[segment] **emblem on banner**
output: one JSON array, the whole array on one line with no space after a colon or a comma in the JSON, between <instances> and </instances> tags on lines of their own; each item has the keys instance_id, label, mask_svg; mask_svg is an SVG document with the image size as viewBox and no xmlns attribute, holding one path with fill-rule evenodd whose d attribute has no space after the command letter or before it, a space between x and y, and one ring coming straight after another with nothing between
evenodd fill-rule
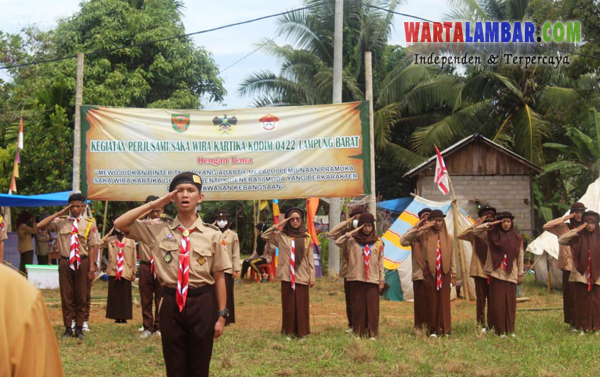
<instances>
[{"instance_id":1,"label":"emblem on banner","mask_svg":"<svg viewBox=\"0 0 600 377\"><path fill-rule=\"evenodd\" d=\"M228 134L232 131L232 127L237 124L238 119L234 116L230 118L229 119L225 113L223 118L216 117L212 119L213 124L219 128L219 132L221 132L221 134Z\"/></svg>"},{"instance_id":2,"label":"emblem on banner","mask_svg":"<svg viewBox=\"0 0 600 377\"><path fill-rule=\"evenodd\" d=\"M279 118L274 115L270 114L267 114L259 119L259 122L263 130L267 131L271 131L275 129L277 126L279 122Z\"/></svg>"},{"instance_id":3,"label":"emblem on banner","mask_svg":"<svg viewBox=\"0 0 600 377\"><path fill-rule=\"evenodd\" d=\"M180 133L184 132L189 128L190 122L190 114L172 114L171 118L172 122L172 126L174 130Z\"/></svg>"}]
</instances>

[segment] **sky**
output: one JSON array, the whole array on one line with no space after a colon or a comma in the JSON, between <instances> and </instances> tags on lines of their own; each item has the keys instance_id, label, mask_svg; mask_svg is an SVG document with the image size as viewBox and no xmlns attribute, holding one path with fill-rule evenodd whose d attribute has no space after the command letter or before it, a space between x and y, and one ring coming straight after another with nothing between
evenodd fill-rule
<instances>
[{"instance_id":1,"label":"sky","mask_svg":"<svg viewBox=\"0 0 600 377\"><path fill-rule=\"evenodd\" d=\"M183 22L188 33L295 9L303 6L303 0L224 0L218 1L210 0L186 0L185 5ZM274 37L277 26L276 17L248 24L204 34L193 36L193 41L213 54L214 59L222 71L257 48L257 44L265 37ZM57 20L67 17L79 10L80 0L0 0L0 30L16 34L21 28L31 25L36 25L43 30L55 28ZM275 58L258 51L221 73L227 93L223 104L218 103L210 104L205 109L245 108L251 106L252 98L241 97L239 93L240 83L251 73L262 70L278 71L278 62ZM444 14L448 12L447 0L406 0L395 11L437 21L445 19ZM389 40L390 44L405 45L403 21L417 21L397 14L394 20L394 30ZM275 42L284 43L283 38L277 38Z\"/></svg>"}]
</instances>

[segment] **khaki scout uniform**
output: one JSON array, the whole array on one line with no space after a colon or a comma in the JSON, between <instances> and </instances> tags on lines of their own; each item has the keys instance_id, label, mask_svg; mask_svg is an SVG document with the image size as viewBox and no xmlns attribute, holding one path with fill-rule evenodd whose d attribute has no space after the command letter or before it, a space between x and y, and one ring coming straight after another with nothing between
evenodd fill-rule
<instances>
[{"instance_id":1,"label":"khaki scout uniform","mask_svg":"<svg viewBox=\"0 0 600 377\"><path fill-rule=\"evenodd\" d=\"M63 373L58 347L55 335L41 292L10 268L0 265L0 376L31 377L62 377Z\"/></svg>"},{"instance_id":2,"label":"khaki scout uniform","mask_svg":"<svg viewBox=\"0 0 600 377\"><path fill-rule=\"evenodd\" d=\"M56 232L58 249L61 257L59 265L59 279L63 316L64 326L70 328L72 320L75 319L76 327L82 327L85 319L86 305L86 298L88 290L88 280L87 276L90 268L90 261L88 257L88 253L90 248L98 245L98 236L96 227L93 218L89 218L79 217L78 222L79 251L81 258L81 264L78 269L74 271L69 268L70 240L73 223L65 216L61 216L50 223L46 229L51 232Z\"/></svg>"},{"instance_id":3,"label":"khaki scout uniform","mask_svg":"<svg viewBox=\"0 0 600 377\"><path fill-rule=\"evenodd\" d=\"M163 294L162 289L162 285L152 271L151 264L153 249L158 249L158 243L154 243L153 247L143 242L139 242L140 265L139 266L139 286L141 306L144 330L155 332L160 330L159 323L159 305ZM142 220L146 223L151 224L157 224L169 220L167 217L159 217L161 218L149 219ZM152 306L154 300L155 311L153 313ZM158 253L155 250L154 254Z\"/></svg>"},{"instance_id":4,"label":"khaki scout uniform","mask_svg":"<svg viewBox=\"0 0 600 377\"><path fill-rule=\"evenodd\" d=\"M189 283L186 304L181 313L176 302L176 292L178 280L178 268L182 233L177 226L184 228L179 219L174 219L152 224L137 220L131 225L128 237L146 244L151 248L155 262L157 278L163 286L163 297L159 313L164 357L168 376L183 376L195 373L199 375L208 375L212 351L214 331L218 309L213 287L215 281L211 273L224 271L232 267L230 261L222 247L222 233L214 226L204 223L199 217L189 229L190 248L189 269Z\"/></svg>"},{"instance_id":5,"label":"khaki scout uniform","mask_svg":"<svg viewBox=\"0 0 600 377\"><path fill-rule=\"evenodd\" d=\"M354 332L363 336L375 337L378 335L379 313L379 307L378 286L385 281L383 268L384 258L383 241L379 238L371 246L371 254L369 260L369 276L367 280L366 275L366 270L363 253L363 247L348 233L337 239L336 244L343 249L343 259L347 268L345 277L350 288L352 328Z\"/></svg>"},{"instance_id":6,"label":"khaki scout uniform","mask_svg":"<svg viewBox=\"0 0 600 377\"><path fill-rule=\"evenodd\" d=\"M240 248L238 234L230 229L226 229L223 233L224 248L230 261L232 267L226 270L225 271L227 298L227 307L229 311L229 315L226 319L226 325L228 325L235 322L235 310L234 287L234 280L232 274L234 271L238 274L241 268L240 257Z\"/></svg>"},{"instance_id":7,"label":"khaki scout uniform","mask_svg":"<svg viewBox=\"0 0 600 377\"><path fill-rule=\"evenodd\" d=\"M136 263L137 258L136 245L135 241L126 237L124 237L121 242L125 244L123 249L124 261L122 277L130 281L135 281L137 268ZM100 248L108 248L108 263L106 273L110 276L115 277L117 274L117 264L118 248L116 243L119 239L115 236L110 236L100 246Z\"/></svg>"},{"instance_id":8,"label":"khaki scout uniform","mask_svg":"<svg viewBox=\"0 0 600 377\"><path fill-rule=\"evenodd\" d=\"M483 327L486 326L485 315L485 311L486 303L489 297L489 287L488 285L487 276L484 271L484 267L476 251L476 244L474 232L475 226L470 226L456 237L460 240L471 242L473 252L472 253L469 272L469 276L473 278L475 283L476 297L476 316L478 324ZM486 247L483 253L487 254L488 251Z\"/></svg>"}]
</instances>

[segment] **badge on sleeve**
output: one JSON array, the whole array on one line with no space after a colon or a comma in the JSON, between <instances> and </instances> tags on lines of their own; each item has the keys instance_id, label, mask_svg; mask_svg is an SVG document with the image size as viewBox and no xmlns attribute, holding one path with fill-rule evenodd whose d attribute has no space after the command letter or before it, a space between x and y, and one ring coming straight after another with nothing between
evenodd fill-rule
<instances>
[{"instance_id":1,"label":"badge on sleeve","mask_svg":"<svg viewBox=\"0 0 600 377\"><path fill-rule=\"evenodd\" d=\"M173 258L171 252L169 251L164 257L164 262L168 264L172 262Z\"/></svg>"}]
</instances>

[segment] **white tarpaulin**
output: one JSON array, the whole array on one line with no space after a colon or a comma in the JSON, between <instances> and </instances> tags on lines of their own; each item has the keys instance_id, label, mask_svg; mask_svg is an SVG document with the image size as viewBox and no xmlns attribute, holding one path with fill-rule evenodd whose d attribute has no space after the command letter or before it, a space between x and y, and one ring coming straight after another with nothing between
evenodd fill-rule
<instances>
[{"instance_id":1,"label":"white tarpaulin","mask_svg":"<svg viewBox=\"0 0 600 377\"><path fill-rule=\"evenodd\" d=\"M550 267L551 275L551 285L556 288L561 288L561 283L562 275L556 266L557 264L559 247L557 236L549 232L545 231L532 242L528 246L526 250L536 255L535 260L536 263L534 269L536 272L536 279L542 283L547 284L547 276L548 266ZM578 201L582 203L590 210L600 212L600 178L588 186L585 194ZM546 258L544 253L547 253L551 258L549 261L543 260L538 261L539 258Z\"/></svg>"}]
</instances>

